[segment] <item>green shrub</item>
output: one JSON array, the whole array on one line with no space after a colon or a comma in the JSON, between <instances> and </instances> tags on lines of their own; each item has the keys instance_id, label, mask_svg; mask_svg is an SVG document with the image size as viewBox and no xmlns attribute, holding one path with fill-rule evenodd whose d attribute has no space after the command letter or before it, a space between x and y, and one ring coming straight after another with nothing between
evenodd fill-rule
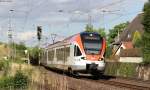
<instances>
[{"instance_id":1,"label":"green shrub","mask_svg":"<svg viewBox=\"0 0 150 90\"><path fill-rule=\"evenodd\" d=\"M23 88L27 87L28 83L29 79L28 81L28 77L21 72L19 71L18 70L14 77L14 88Z\"/></svg>"},{"instance_id":2,"label":"green shrub","mask_svg":"<svg viewBox=\"0 0 150 90\"><path fill-rule=\"evenodd\" d=\"M29 80L27 76L22 73L21 71L16 71L18 72L14 75L16 76L11 77L13 76L9 77L11 76L6 76L0 79L0 88L3 89L1 88L5 89L9 89L12 88L16 89L23 88L21 89L26 88L27 88Z\"/></svg>"},{"instance_id":3,"label":"green shrub","mask_svg":"<svg viewBox=\"0 0 150 90\"><path fill-rule=\"evenodd\" d=\"M13 87L13 77L3 77L2 79L1 77L0 84L0 88L4 88L8 89L12 87Z\"/></svg>"},{"instance_id":4,"label":"green shrub","mask_svg":"<svg viewBox=\"0 0 150 90\"><path fill-rule=\"evenodd\" d=\"M134 77L136 72L135 68L136 70L136 65L131 63L120 63L120 67L118 69L120 76L127 77Z\"/></svg>"},{"instance_id":5,"label":"green shrub","mask_svg":"<svg viewBox=\"0 0 150 90\"><path fill-rule=\"evenodd\" d=\"M109 75L116 76L118 67L118 63L116 62L112 62L114 63L106 63L105 74Z\"/></svg>"},{"instance_id":6,"label":"green shrub","mask_svg":"<svg viewBox=\"0 0 150 90\"><path fill-rule=\"evenodd\" d=\"M8 74L8 70L10 69L10 65L9 61L4 60L0 60L0 71L4 71L4 76Z\"/></svg>"},{"instance_id":7,"label":"green shrub","mask_svg":"<svg viewBox=\"0 0 150 90\"><path fill-rule=\"evenodd\" d=\"M3 70L9 68L9 62L5 60L0 60L0 70Z\"/></svg>"},{"instance_id":8,"label":"green shrub","mask_svg":"<svg viewBox=\"0 0 150 90\"><path fill-rule=\"evenodd\" d=\"M112 62L108 62L106 65L105 74L107 75L118 76L125 77L129 77L134 78L136 74L136 70L137 64L133 63L126 63Z\"/></svg>"},{"instance_id":9,"label":"green shrub","mask_svg":"<svg viewBox=\"0 0 150 90\"><path fill-rule=\"evenodd\" d=\"M106 51L106 58L110 58L110 57L112 54L112 48L109 46L107 46Z\"/></svg>"},{"instance_id":10,"label":"green shrub","mask_svg":"<svg viewBox=\"0 0 150 90\"><path fill-rule=\"evenodd\" d=\"M1 60L0 63L0 71L3 70L4 64Z\"/></svg>"}]
</instances>

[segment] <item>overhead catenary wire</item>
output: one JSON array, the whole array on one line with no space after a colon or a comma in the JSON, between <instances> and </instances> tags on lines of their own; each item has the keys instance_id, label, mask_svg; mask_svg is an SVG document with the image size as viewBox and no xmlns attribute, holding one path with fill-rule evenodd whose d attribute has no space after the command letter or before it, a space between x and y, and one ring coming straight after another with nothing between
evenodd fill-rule
<instances>
[{"instance_id":1,"label":"overhead catenary wire","mask_svg":"<svg viewBox=\"0 0 150 90\"><path fill-rule=\"evenodd\" d=\"M24 19L23 22L23 26L22 30L27 30L25 29L30 26L27 26L28 23L31 19L30 20L31 15L33 18L33 14L32 13L36 12L36 11L43 6L45 6L45 4L48 5L47 2L47 0L40 1L39 4L35 4L30 2L30 0L26 0L28 4L27 7L28 5L28 9L29 10L25 11L25 16L22 18ZM97 8L101 9L100 10L104 9L108 7L112 7L112 6L120 4L120 3L125 1L121 0L116 0L118 1L111 2ZM122 15L119 13L116 13L110 12L108 13L104 13L107 14L116 14L117 15L118 14L118 17L122 17L120 16L125 17L129 16L124 14ZM109 21L107 22L106 20L107 24L110 23ZM95 16L92 16L92 20L94 17ZM116 20L112 20L110 21L114 21ZM14 11L17 12L17 11L18 10ZM36 0L33 1L35 2ZM38 9L36 9L37 7ZM48 9L47 11L49 11Z\"/></svg>"}]
</instances>

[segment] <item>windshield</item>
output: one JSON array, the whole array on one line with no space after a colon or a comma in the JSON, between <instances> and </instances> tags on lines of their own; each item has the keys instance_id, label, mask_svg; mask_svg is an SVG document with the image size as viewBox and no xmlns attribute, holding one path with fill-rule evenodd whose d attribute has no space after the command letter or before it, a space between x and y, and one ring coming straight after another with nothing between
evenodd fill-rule
<instances>
[{"instance_id":1,"label":"windshield","mask_svg":"<svg viewBox=\"0 0 150 90\"><path fill-rule=\"evenodd\" d=\"M99 54L100 53L100 49L102 44L101 41L102 41L100 36L98 35L90 35L92 36L88 35L82 35L82 40L85 52L87 53L85 54Z\"/></svg>"},{"instance_id":2,"label":"windshield","mask_svg":"<svg viewBox=\"0 0 150 90\"><path fill-rule=\"evenodd\" d=\"M94 41L85 41L84 44L84 48L86 53L89 54L99 54L101 46L101 45L100 41L96 41L92 40Z\"/></svg>"}]
</instances>

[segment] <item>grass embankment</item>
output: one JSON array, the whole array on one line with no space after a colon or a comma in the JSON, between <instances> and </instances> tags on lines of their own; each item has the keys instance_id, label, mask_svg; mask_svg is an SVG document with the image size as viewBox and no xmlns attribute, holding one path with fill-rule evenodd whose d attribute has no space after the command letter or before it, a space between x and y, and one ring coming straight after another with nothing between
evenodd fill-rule
<instances>
[{"instance_id":1,"label":"grass embankment","mask_svg":"<svg viewBox=\"0 0 150 90\"><path fill-rule=\"evenodd\" d=\"M67 83L66 76L60 76L53 74L52 74L43 68L44 67L33 66L23 63L16 63L4 60L0 62L0 65L1 63L2 67L0 67L0 90L32 90L67 90Z\"/></svg>"},{"instance_id":2,"label":"grass embankment","mask_svg":"<svg viewBox=\"0 0 150 90\"><path fill-rule=\"evenodd\" d=\"M135 76L137 75L136 68L138 65L139 64L131 63L124 63L114 62L110 62L106 64L105 74L113 76L118 76L132 78L137 78Z\"/></svg>"},{"instance_id":3,"label":"grass embankment","mask_svg":"<svg viewBox=\"0 0 150 90\"><path fill-rule=\"evenodd\" d=\"M0 44L0 58L6 57L8 55L9 49L6 44Z\"/></svg>"},{"instance_id":4,"label":"grass embankment","mask_svg":"<svg viewBox=\"0 0 150 90\"><path fill-rule=\"evenodd\" d=\"M0 89L5 90L21 89L23 89L27 88L29 80L28 75L22 71L20 67L16 68L18 67L14 67L14 63L12 63L9 61L4 60L0 60Z\"/></svg>"}]
</instances>

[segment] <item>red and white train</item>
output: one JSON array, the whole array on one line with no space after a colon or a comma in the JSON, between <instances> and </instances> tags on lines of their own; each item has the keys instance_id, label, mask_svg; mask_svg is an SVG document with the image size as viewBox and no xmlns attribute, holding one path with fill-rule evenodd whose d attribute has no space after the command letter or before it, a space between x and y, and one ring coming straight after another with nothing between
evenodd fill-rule
<instances>
[{"instance_id":1,"label":"red and white train","mask_svg":"<svg viewBox=\"0 0 150 90\"><path fill-rule=\"evenodd\" d=\"M62 41L57 42L53 44L51 44L46 48L43 50L42 57L40 63L51 68L55 68L68 71L70 74L87 73L94 75L99 75L103 74L105 67L105 61L104 57L106 46L106 42L104 38L99 34L95 32L82 32L77 34L76 34L67 38Z\"/></svg>"}]
</instances>

